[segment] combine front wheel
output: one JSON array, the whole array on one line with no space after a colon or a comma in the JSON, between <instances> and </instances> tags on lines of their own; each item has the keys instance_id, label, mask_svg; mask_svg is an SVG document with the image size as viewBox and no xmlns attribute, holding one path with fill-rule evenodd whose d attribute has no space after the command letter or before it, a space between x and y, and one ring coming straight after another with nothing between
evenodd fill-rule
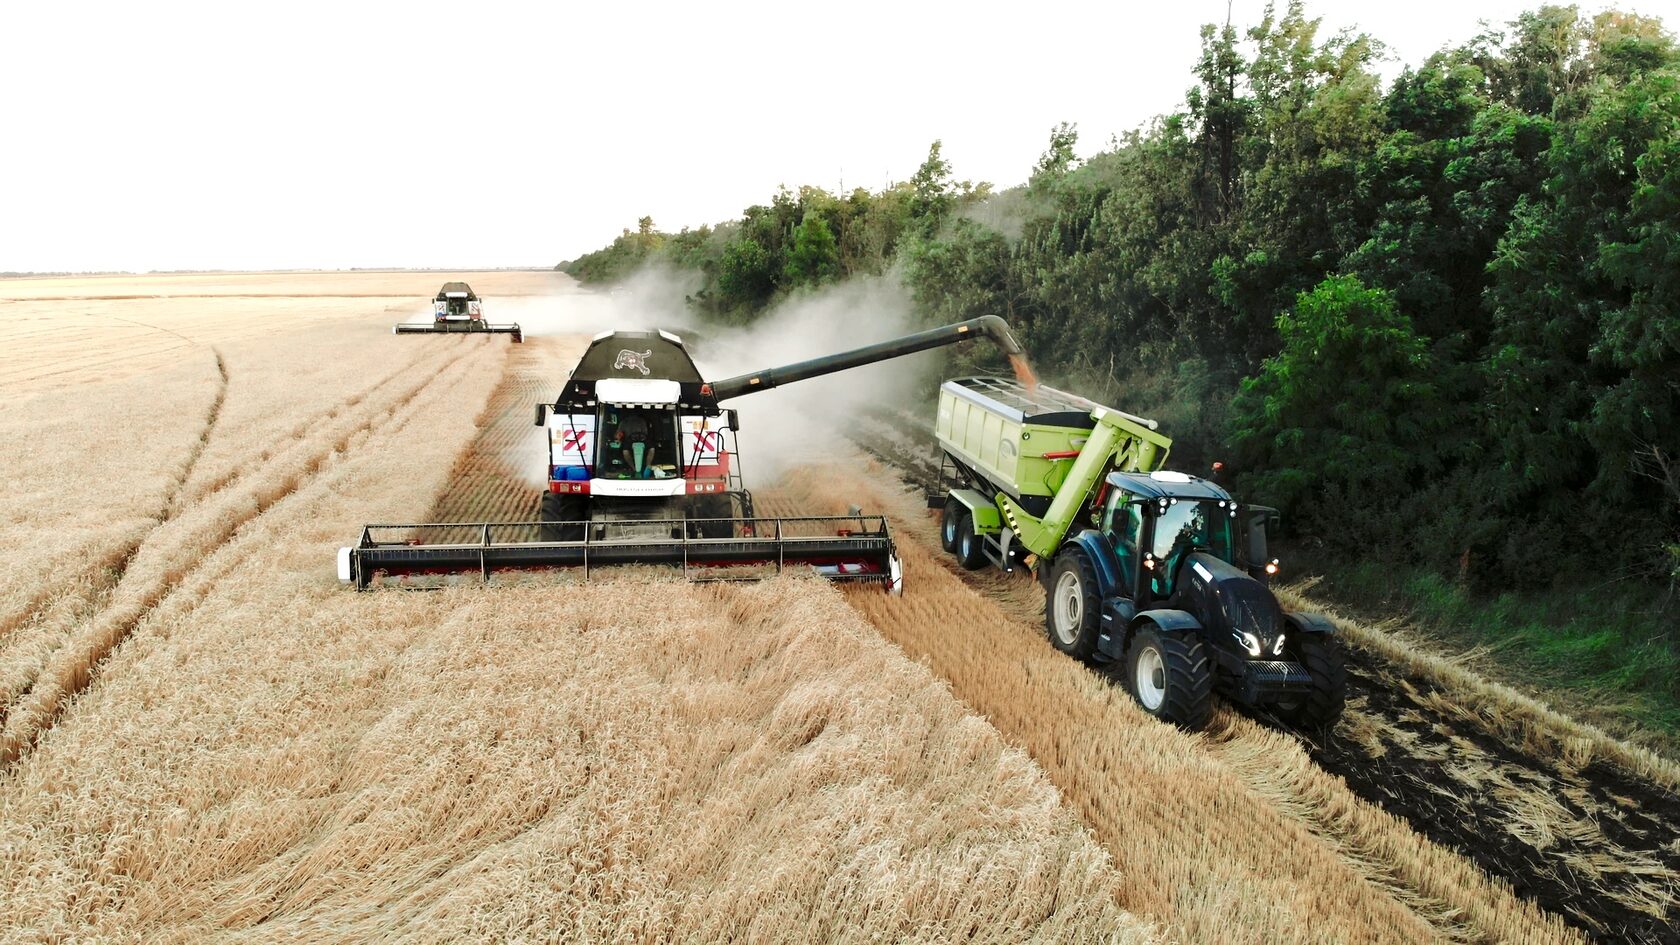
<instances>
[{"instance_id":1,"label":"combine front wheel","mask_svg":"<svg viewBox=\"0 0 1680 945\"><path fill-rule=\"evenodd\" d=\"M542 524L539 530L539 538L543 541L581 541L584 537L584 523L589 516L586 496L544 492L541 498L539 517Z\"/></svg>"}]
</instances>

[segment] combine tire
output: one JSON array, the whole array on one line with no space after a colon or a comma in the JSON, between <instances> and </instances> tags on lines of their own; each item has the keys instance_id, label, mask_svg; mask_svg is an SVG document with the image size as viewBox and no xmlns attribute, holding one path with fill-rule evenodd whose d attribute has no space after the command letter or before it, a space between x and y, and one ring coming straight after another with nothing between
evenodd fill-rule
<instances>
[{"instance_id":1,"label":"combine tire","mask_svg":"<svg viewBox=\"0 0 1680 945\"><path fill-rule=\"evenodd\" d=\"M1342 713L1345 705L1346 679L1345 663L1338 641L1333 637L1322 634L1307 634L1295 633L1294 652L1311 676L1313 688L1295 701L1277 703L1274 710L1280 718L1299 729L1316 731L1331 728Z\"/></svg>"},{"instance_id":2,"label":"combine tire","mask_svg":"<svg viewBox=\"0 0 1680 945\"><path fill-rule=\"evenodd\" d=\"M1153 623L1145 623L1135 631L1127 653L1126 666L1127 687L1143 709L1157 718L1191 730L1198 729L1206 722L1212 710L1213 667L1202 641L1191 634L1163 631Z\"/></svg>"},{"instance_id":3,"label":"combine tire","mask_svg":"<svg viewBox=\"0 0 1680 945\"><path fill-rule=\"evenodd\" d=\"M960 522L968 515L966 507L954 497L949 497L946 502L942 511L940 523L940 543L943 550L948 553L956 553Z\"/></svg>"},{"instance_id":4,"label":"combine tire","mask_svg":"<svg viewBox=\"0 0 1680 945\"><path fill-rule=\"evenodd\" d=\"M543 541L581 541L584 537L584 522L588 517L587 499L583 496L546 492L541 497L539 519L543 523L539 529L539 539ZM564 522L572 524L548 524Z\"/></svg>"},{"instance_id":5,"label":"combine tire","mask_svg":"<svg viewBox=\"0 0 1680 945\"><path fill-rule=\"evenodd\" d=\"M972 571L985 567L988 561L984 553L983 538L974 531L972 515L965 513L960 520L958 530L955 553L958 562L964 569Z\"/></svg>"},{"instance_id":6,"label":"combine tire","mask_svg":"<svg viewBox=\"0 0 1680 945\"><path fill-rule=\"evenodd\" d=\"M729 520L735 517L733 503L729 497L721 496L703 497L695 500L691 508L689 528L690 537L705 538L732 538L734 523Z\"/></svg>"},{"instance_id":7,"label":"combine tire","mask_svg":"<svg viewBox=\"0 0 1680 945\"><path fill-rule=\"evenodd\" d=\"M1094 569L1084 553L1076 549L1069 549L1057 557L1048 579L1045 616L1047 635L1054 648L1081 660L1091 660L1095 653L1100 623L1100 598Z\"/></svg>"}]
</instances>

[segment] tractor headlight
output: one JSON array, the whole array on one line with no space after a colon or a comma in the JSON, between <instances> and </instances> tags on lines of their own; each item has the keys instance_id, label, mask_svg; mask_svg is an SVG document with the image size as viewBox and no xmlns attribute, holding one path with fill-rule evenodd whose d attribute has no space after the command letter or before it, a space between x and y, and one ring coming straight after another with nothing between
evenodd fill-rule
<instances>
[{"instance_id":1,"label":"tractor headlight","mask_svg":"<svg viewBox=\"0 0 1680 945\"><path fill-rule=\"evenodd\" d=\"M1282 654L1285 641L1285 634L1279 634L1273 645L1273 655L1280 655Z\"/></svg>"},{"instance_id":2,"label":"tractor headlight","mask_svg":"<svg viewBox=\"0 0 1680 945\"><path fill-rule=\"evenodd\" d=\"M1256 657L1262 655L1262 645L1260 639L1252 633L1248 632L1242 632L1241 637L1242 641L1249 655Z\"/></svg>"}]
</instances>

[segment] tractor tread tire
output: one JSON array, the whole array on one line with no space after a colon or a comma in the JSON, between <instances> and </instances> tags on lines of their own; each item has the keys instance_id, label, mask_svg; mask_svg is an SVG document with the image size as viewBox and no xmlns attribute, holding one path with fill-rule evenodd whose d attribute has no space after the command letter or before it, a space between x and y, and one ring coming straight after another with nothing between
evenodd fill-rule
<instances>
[{"instance_id":1,"label":"tractor tread tire","mask_svg":"<svg viewBox=\"0 0 1680 945\"><path fill-rule=\"evenodd\" d=\"M1091 661L1096 653L1101 621L1101 601L1095 569L1084 552L1070 548L1057 557L1049 575L1049 582L1046 589L1045 620L1046 634L1052 646L1059 651L1083 661ZM1064 571L1070 567L1078 570L1080 591L1083 598L1079 631L1071 644L1064 645L1056 633L1054 609L1055 605L1054 589Z\"/></svg>"},{"instance_id":2,"label":"tractor tread tire","mask_svg":"<svg viewBox=\"0 0 1680 945\"><path fill-rule=\"evenodd\" d=\"M1201 639L1192 633L1167 631L1151 623L1137 629L1127 650L1126 667L1126 687L1137 700L1135 685L1136 671L1134 659L1141 645L1152 638L1159 647L1165 664L1166 690L1162 705L1151 715L1187 730L1198 730L1205 725L1213 710L1214 666L1207 648ZM1138 700L1140 708L1150 711Z\"/></svg>"},{"instance_id":3,"label":"tractor tread tire","mask_svg":"<svg viewBox=\"0 0 1680 945\"><path fill-rule=\"evenodd\" d=\"M1333 726L1344 710L1346 698L1346 671L1345 660L1338 640L1325 634L1298 634L1296 652L1312 679L1312 690L1286 709L1279 707L1279 715L1297 728L1308 731L1322 731Z\"/></svg>"}]
</instances>

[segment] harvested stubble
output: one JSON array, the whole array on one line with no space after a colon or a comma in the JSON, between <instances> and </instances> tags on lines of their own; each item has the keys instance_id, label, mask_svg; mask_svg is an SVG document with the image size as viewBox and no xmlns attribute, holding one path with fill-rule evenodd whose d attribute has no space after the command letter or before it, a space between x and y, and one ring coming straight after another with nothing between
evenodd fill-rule
<instances>
[{"instance_id":1,"label":"harvested stubble","mask_svg":"<svg viewBox=\"0 0 1680 945\"><path fill-rule=\"evenodd\" d=\"M399 520L433 502L488 393L492 371L442 377L349 438L181 574L48 733L0 782L0 937L168 941L542 938L579 941L1145 941L1151 931L1118 909L1108 861L1034 766L852 615L829 586L802 580L700 590L672 582L362 594L340 590L330 575L330 550L365 520Z\"/></svg>"},{"instance_id":2,"label":"harvested stubble","mask_svg":"<svg viewBox=\"0 0 1680 945\"><path fill-rule=\"evenodd\" d=\"M1525 901L1461 857L1420 837L1408 825L1353 795L1340 780L1318 769L1293 740L1226 713L1206 733L1187 734L1146 717L1122 689L1051 649L1039 623L1029 622L967 585L938 552L935 533L919 503L879 485L892 477L882 469L869 478L832 466L788 476L788 486L759 493L767 514L830 513L851 502L894 516L908 588L902 599L854 591L848 598L884 635L950 682L955 693L1039 762L1113 855L1126 909L1161 921L1167 935L1187 941L1418 942L1453 939L1534 943L1581 941L1579 933ZM870 465L859 456L851 469Z\"/></svg>"}]
</instances>

